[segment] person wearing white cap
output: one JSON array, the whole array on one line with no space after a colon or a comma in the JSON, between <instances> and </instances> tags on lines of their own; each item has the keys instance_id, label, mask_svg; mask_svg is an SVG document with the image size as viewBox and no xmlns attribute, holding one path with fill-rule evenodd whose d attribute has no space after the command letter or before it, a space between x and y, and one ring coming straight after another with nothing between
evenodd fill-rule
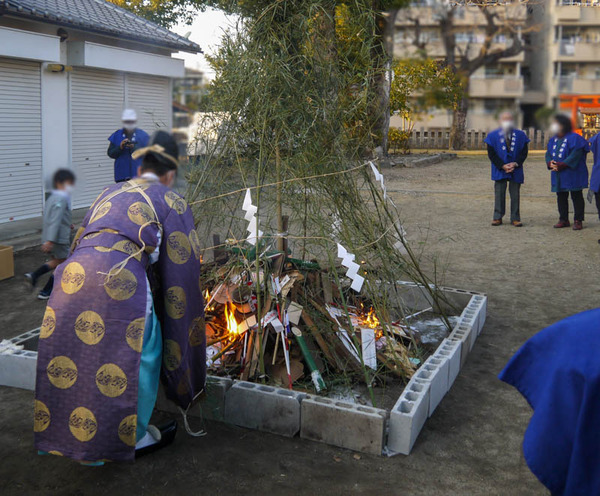
<instances>
[{"instance_id":1,"label":"person wearing white cap","mask_svg":"<svg viewBox=\"0 0 600 496\"><path fill-rule=\"evenodd\" d=\"M133 159L132 154L137 149L147 147L150 137L146 132L137 127L137 115L134 109L125 109L122 114L122 121L123 127L112 134L108 139L110 143L108 149L107 153L109 157L115 160L114 169L114 176L115 182L121 182L126 181L136 176L137 169L141 163L141 159Z\"/></svg>"}]
</instances>

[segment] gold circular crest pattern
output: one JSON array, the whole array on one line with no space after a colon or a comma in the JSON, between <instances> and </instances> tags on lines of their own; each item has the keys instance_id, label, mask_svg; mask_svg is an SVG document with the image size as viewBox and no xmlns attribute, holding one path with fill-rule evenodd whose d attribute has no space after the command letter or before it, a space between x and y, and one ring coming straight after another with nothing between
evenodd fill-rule
<instances>
[{"instance_id":1,"label":"gold circular crest pattern","mask_svg":"<svg viewBox=\"0 0 600 496\"><path fill-rule=\"evenodd\" d=\"M190 242L185 234L180 231L174 231L167 237L167 253L170 260L176 264L180 265L186 263L189 259L191 255L191 247Z\"/></svg>"},{"instance_id":2,"label":"gold circular crest pattern","mask_svg":"<svg viewBox=\"0 0 600 496\"><path fill-rule=\"evenodd\" d=\"M167 370L172 371L178 368L181 362L181 350L179 344L173 340L168 339L164 341L163 360L164 365Z\"/></svg>"},{"instance_id":3,"label":"gold circular crest pattern","mask_svg":"<svg viewBox=\"0 0 600 496\"><path fill-rule=\"evenodd\" d=\"M137 288L137 280L134 274L127 269L122 269L121 271L112 276L106 281L104 283L104 288L106 292L112 299L120 301L126 300L133 296Z\"/></svg>"},{"instance_id":4,"label":"gold circular crest pattern","mask_svg":"<svg viewBox=\"0 0 600 496\"><path fill-rule=\"evenodd\" d=\"M115 364L111 363L106 363L99 368L96 374L95 381L98 388L103 395L113 398L117 397L124 393L127 387L127 377L123 370Z\"/></svg>"},{"instance_id":5,"label":"gold circular crest pattern","mask_svg":"<svg viewBox=\"0 0 600 496\"><path fill-rule=\"evenodd\" d=\"M188 332L190 345L193 347L202 345L205 341L205 320L202 316L194 319L191 324Z\"/></svg>"},{"instance_id":6,"label":"gold circular crest pattern","mask_svg":"<svg viewBox=\"0 0 600 496\"><path fill-rule=\"evenodd\" d=\"M189 237L189 241L194 253L197 260L201 260L201 247L199 237L196 230L192 229L190 232Z\"/></svg>"},{"instance_id":7,"label":"gold circular crest pattern","mask_svg":"<svg viewBox=\"0 0 600 496\"><path fill-rule=\"evenodd\" d=\"M56 327L56 318L54 310L49 306L47 306L46 309L43 320L40 330L40 339L45 339L51 336L54 331Z\"/></svg>"},{"instance_id":8,"label":"gold circular crest pattern","mask_svg":"<svg viewBox=\"0 0 600 496\"><path fill-rule=\"evenodd\" d=\"M67 294L73 294L79 291L84 284L86 275L83 266L77 262L71 262L64 268L61 279L61 286L63 291Z\"/></svg>"},{"instance_id":9,"label":"gold circular crest pattern","mask_svg":"<svg viewBox=\"0 0 600 496\"><path fill-rule=\"evenodd\" d=\"M34 432L42 432L47 429L50 424L51 418L50 412L46 405L42 402L38 400L35 400L34 407Z\"/></svg>"},{"instance_id":10,"label":"gold circular crest pattern","mask_svg":"<svg viewBox=\"0 0 600 496\"><path fill-rule=\"evenodd\" d=\"M165 294L165 303L166 311L169 317L173 319L178 319L183 317L185 313L186 307L186 295L184 289L178 286L175 286L168 288Z\"/></svg>"},{"instance_id":11,"label":"gold circular crest pattern","mask_svg":"<svg viewBox=\"0 0 600 496\"><path fill-rule=\"evenodd\" d=\"M78 440L82 442L86 442L91 440L95 436L98 429L98 426L96 418L92 411L84 407L77 407L71 412L69 419L69 428L73 436Z\"/></svg>"},{"instance_id":12,"label":"gold circular crest pattern","mask_svg":"<svg viewBox=\"0 0 600 496\"><path fill-rule=\"evenodd\" d=\"M106 201L108 202L104 203L100 206L99 207L91 218L89 222L89 224L90 224L100 219L109 213L112 207L112 203L110 201Z\"/></svg>"},{"instance_id":13,"label":"gold circular crest pattern","mask_svg":"<svg viewBox=\"0 0 600 496\"><path fill-rule=\"evenodd\" d=\"M115 250L126 253L130 255L137 253L134 258L139 261L141 260L142 254L139 250L139 248L136 244L129 240L123 240L115 243L112 248Z\"/></svg>"},{"instance_id":14,"label":"gold circular crest pattern","mask_svg":"<svg viewBox=\"0 0 600 496\"><path fill-rule=\"evenodd\" d=\"M110 252L114 250L111 247L95 246L94 249L100 252Z\"/></svg>"},{"instance_id":15,"label":"gold circular crest pattern","mask_svg":"<svg viewBox=\"0 0 600 496\"><path fill-rule=\"evenodd\" d=\"M168 206L176 211L180 215L184 213L187 209L187 202L179 195L173 191L169 191L163 196Z\"/></svg>"},{"instance_id":16,"label":"gold circular crest pattern","mask_svg":"<svg viewBox=\"0 0 600 496\"><path fill-rule=\"evenodd\" d=\"M78 377L78 371L75 363L69 358L65 356L57 356L49 362L46 370L50 382L56 387L60 389L67 389L74 385Z\"/></svg>"},{"instance_id":17,"label":"gold circular crest pattern","mask_svg":"<svg viewBox=\"0 0 600 496\"><path fill-rule=\"evenodd\" d=\"M136 443L137 415L133 414L126 417L120 422L118 429L118 435L121 441L127 445L133 447Z\"/></svg>"},{"instance_id":18,"label":"gold circular crest pattern","mask_svg":"<svg viewBox=\"0 0 600 496\"><path fill-rule=\"evenodd\" d=\"M145 318L143 317L133 320L127 327L125 333L126 341L129 346L134 350L141 353L143 345L143 339L145 324Z\"/></svg>"},{"instance_id":19,"label":"gold circular crest pattern","mask_svg":"<svg viewBox=\"0 0 600 496\"><path fill-rule=\"evenodd\" d=\"M86 344L91 345L95 345L99 343L104 336L106 328L102 317L97 313L93 311L83 311L77 318L75 324L75 331L80 340Z\"/></svg>"},{"instance_id":20,"label":"gold circular crest pattern","mask_svg":"<svg viewBox=\"0 0 600 496\"><path fill-rule=\"evenodd\" d=\"M128 209L127 214L130 220L136 224L141 226L142 225L155 220L154 213L152 209L148 204L144 202L139 201L130 205Z\"/></svg>"}]
</instances>

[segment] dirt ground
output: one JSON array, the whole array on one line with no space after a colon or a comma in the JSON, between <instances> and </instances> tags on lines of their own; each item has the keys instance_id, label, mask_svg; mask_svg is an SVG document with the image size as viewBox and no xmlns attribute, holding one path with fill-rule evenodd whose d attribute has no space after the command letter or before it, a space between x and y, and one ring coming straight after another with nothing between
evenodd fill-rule
<instances>
[{"instance_id":1,"label":"dirt ground","mask_svg":"<svg viewBox=\"0 0 600 496\"><path fill-rule=\"evenodd\" d=\"M207 437L193 438L179 432L174 446L131 465L112 464L102 468L84 468L64 458L35 456L32 446L32 392L0 387L0 495L186 494L260 494L497 495L534 495L547 493L528 470L521 452L521 439L532 412L519 394L495 378L508 359L527 338L546 326L566 316L597 306L598 290L600 224L590 204L584 231L551 229L557 218L555 198L549 191L549 175L539 155L526 163L526 182L522 191L522 217L526 227L518 229L511 226L491 227L493 197L488 164L483 156L473 156L423 168L383 170L389 191L401 209L409 237L423 249L424 262L430 266L434 259L443 273L444 285L486 292L489 296L488 318L483 331L453 387L424 428L411 455L386 458L364 455L298 439L289 439L214 423L206 423ZM24 293L16 279L0 282L1 337L10 337L39 325L45 304ZM16 255L16 270L19 274L41 262L44 258L33 249Z\"/></svg>"}]
</instances>

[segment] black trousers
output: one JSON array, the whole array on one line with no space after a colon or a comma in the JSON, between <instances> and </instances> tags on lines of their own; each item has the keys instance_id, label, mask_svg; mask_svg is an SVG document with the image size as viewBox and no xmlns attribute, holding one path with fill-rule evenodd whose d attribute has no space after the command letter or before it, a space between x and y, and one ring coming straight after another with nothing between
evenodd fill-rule
<instances>
[{"instance_id":1,"label":"black trousers","mask_svg":"<svg viewBox=\"0 0 600 496\"><path fill-rule=\"evenodd\" d=\"M506 191L508 186L511 202L511 221L520 221L520 190L521 184L507 179L497 180L494 185L495 197L494 220L501 220L505 214L506 206Z\"/></svg>"},{"instance_id":2,"label":"black trousers","mask_svg":"<svg viewBox=\"0 0 600 496\"><path fill-rule=\"evenodd\" d=\"M599 217L600 219L600 192L596 193L594 193L595 199L595 201Z\"/></svg>"},{"instance_id":3,"label":"black trousers","mask_svg":"<svg viewBox=\"0 0 600 496\"><path fill-rule=\"evenodd\" d=\"M557 192L557 202L560 220L565 221L569 221L569 206L568 202L569 194L570 192L574 211L574 221L584 221L585 205L583 195L583 193L580 189L579 191L563 192Z\"/></svg>"}]
</instances>

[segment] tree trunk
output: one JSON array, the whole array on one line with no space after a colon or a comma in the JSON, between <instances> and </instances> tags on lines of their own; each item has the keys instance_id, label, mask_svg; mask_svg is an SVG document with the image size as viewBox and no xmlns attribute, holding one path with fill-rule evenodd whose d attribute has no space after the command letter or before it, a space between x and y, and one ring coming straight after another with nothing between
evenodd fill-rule
<instances>
[{"instance_id":1,"label":"tree trunk","mask_svg":"<svg viewBox=\"0 0 600 496\"><path fill-rule=\"evenodd\" d=\"M468 78L466 83L463 86L462 96L456 108L453 113L452 127L450 132L449 147L452 150L461 150L465 148L467 116L469 103L468 88Z\"/></svg>"},{"instance_id":2,"label":"tree trunk","mask_svg":"<svg viewBox=\"0 0 600 496\"><path fill-rule=\"evenodd\" d=\"M381 9L380 1L373 0L373 8L376 12L375 25L375 29L372 52L373 70L372 91L373 97L371 105L371 122L375 143L375 147L381 148L381 155L387 155L389 122L389 84L386 77L388 58L386 50L386 42L387 20Z\"/></svg>"}]
</instances>

